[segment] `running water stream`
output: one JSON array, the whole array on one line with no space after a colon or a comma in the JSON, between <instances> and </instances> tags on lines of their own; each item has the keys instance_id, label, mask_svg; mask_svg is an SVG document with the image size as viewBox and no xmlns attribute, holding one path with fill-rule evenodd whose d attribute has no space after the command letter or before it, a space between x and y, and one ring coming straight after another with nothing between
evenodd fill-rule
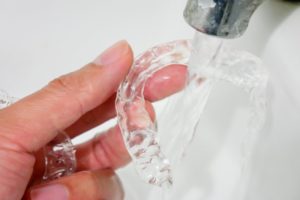
<instances>
[{"instance_id":1,"label":"running water stream","mask_svg":"<svg viewBox=\"0 0 300 200\"><path fill-rule=\"evenodd\" d=\"M245 194L249 176L249 164L257 137L265 122L267 101L266 96L266 89L268 77L260 59L246 52L231 49L222 44L222 40L218 38L203 35L197 32L192 43L192 52L188 65L190 76L190 81L185 90L176 98L167 105L163 113L166 113L162 117L160 123L162 125L161 130L162 134L167 131L172 132L173 137L167 145L166 155L173 155L169 158L172 166L179 165L194 137L196 133L195 131L201 129L198 125L201 119L202 114L208 101L209 96L217 82L224 81L242 89L249 95L251 115L248 120L249 124L243 133L243 139L240 145L240 164L241 168L237 185L231 199L243 199ZM210 133L200 133L204 135ZM175 166L173 172L176 173Z\"/></svg>"},{"instance_id":2,"label":"running water stream","mask_svg":"<svg viewBox=\"0 0 300 200\"><path fill-rule=\"evenodd\" d=\"M242 168L240 175L238 187L232 197L232 199L242 199L249 175L248 164L257 136L265 121L266 105L266 100L265 93L267 82L267 74L260 59L246 52L234 50L222 45L222 40L218 38L204 35L200 33L196 33L191 45L188 41L177 41L157 46L151 49L140 56L134 64L131 71L126 79L119 89L116 103L116 107L118 112L119 122L124 138L125 143L139 174L146 182L167 188L173 183L173 174L176 173L176 166L180 164L185 153L194 137L196 128L200 121L203 110L204 110L214 86L217 82L224 81L242 89L249 95L251 104L251 115L248 126L243 134L243 141L240 147L240 160ZM151 119L144 105L143 89L146 81L153 73L170 64L184 64L188 65L189 75L189 81L184 91L179 94L169 102L163 112L159 128ZM172 199L169 190L163 189L162 194L155 188L148 199L160 199L163 195L163 200ZM164 148L165 152L162 151L158 141L161 134L172 132L172 136ZM143 125L136 125L130 116L137 111L145 119Z\"/></svg>"}]
</instances>

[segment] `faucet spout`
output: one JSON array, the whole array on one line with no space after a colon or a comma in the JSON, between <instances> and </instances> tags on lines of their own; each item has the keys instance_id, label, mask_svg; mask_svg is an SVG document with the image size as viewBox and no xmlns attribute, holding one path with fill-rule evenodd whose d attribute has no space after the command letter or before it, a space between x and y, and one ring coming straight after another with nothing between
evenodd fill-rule
<instances>
[{"instance_id":1,"label":"faucet spout","mask_svg":"<svg viewBox=\"0 0 300 200\"><path fill-rule=\"evenodd\" d=\"M248 26L248 24L252 15L256 9L264 0L188 0L186 7L184 11L184 17L188 24L190 25L198 31L208 34L224 38L235 38L240 36L244 33Z\"/></svg>"}]
</instances>

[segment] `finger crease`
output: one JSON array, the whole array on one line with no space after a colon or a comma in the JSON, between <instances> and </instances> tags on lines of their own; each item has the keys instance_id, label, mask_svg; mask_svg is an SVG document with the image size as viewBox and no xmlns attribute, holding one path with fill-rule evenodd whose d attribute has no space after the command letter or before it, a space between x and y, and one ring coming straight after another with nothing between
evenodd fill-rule
<instances>
[{"instance_id":1,"label":"finger crease","mask_svg":"<svg viewBox=\"0 0 300 200\"><path fill-rule=\"evenodd\" d=\"M102 168L106 168L110 166L111 162L111 161L108 156L108 154L105 143L103 143L103 138L102 134L101 136L97 138L97 136L93 141L93 146L92 144L93 151L92 149L93 155L96 161L100 166Z\"/></svg>"}]
</instances>

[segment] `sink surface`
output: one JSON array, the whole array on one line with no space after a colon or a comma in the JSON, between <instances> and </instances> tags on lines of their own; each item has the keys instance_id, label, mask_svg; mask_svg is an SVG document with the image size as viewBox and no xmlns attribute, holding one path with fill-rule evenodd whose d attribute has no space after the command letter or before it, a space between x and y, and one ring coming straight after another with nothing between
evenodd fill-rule
<instances>
[{"instance_id":1,"label":"sink surface","mask_svg":"<svg viewBox=\"0 0 300 200\"><path fill-rule=\"evenodd\" d=\"M54 78L62 74L75 70L91 60L106 47L118 40L125 38L131 43L136 55L156 44L173 40L193 37L193 31L183 20L182 13L186 0L152 0L112 1L96 0L87 2L81 1L62 1L56 0L45 2L40 2L32 0L24 1L10 0L0 5L0 19L1 29L0 38L1 50L0 63L0 87L15 96L22 97L40 88ZM300 149L300 96L299 89L300 59L299 55L300 45L300 7L295 4L289 4L277 1L267 1L254 15L247 32L242 38L227 42L235 48L246 50L262 58L270 74L270 82L268 92L269 99L268 120L256 143L255 150L251 159L251 174L247 188L245 200L296 200L300 199L299 187L300 183L300 161L299 157ZM177 180L176 200L230 200L234 199L232 195L237 187L241 165L239 158L241 135L247 125L248 97L242 91L225 84L218 86L211 96L199 127L197 136L189 149L183 162L179 167L180 173ZM135 173L133 165L129 166L118 171L123 182L128 199L156 199L155 194L151 193L152 188L141 182ZM99 127L78 140L81 141L111 125L112 122L104 127Z\"/></svg>"}]
</instances>

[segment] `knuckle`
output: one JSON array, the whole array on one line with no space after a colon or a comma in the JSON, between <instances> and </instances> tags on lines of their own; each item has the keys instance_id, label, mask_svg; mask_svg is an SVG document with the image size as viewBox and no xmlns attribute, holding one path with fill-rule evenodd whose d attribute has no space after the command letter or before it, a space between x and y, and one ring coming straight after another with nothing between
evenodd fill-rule
<instances>
[{"instance_id":1,"label":"knuckle","mask_svg":"<svg viewBox=\"0 0 300 200\"><path fill-rule=\"evenodd\" d=\"M81 177L85 179L93 179L93 175L94 176L92 172L90 171L82 171L80 172L79 172Z\"/></svg>"},{"instance_id":2,"label":"knuckle","mask_svg":"<svg viewBox=\"0 0 300 200\"><path fill-rule=\"evenodd\" d=\"M101 74L104 68L91 64L89 64L79 70L66 75L61 76L55 79L48 83L48 87L45 87L51 92L58 96L68 97L69 101L70 99L72 104L74 102L77 106L81 115L85 114L89 109L89 103L93 96L99 92L97 88L99 78L99 74Z\"/></svg>"},{"instance_id":3,"label":"knuckle","mask_svg":"<svg viewBox=\"0 0 300 200\"><path fill-rule=\"evenodd\" d=\"M72 90L72 85L73 85L70 79L67 75L64 75L59 77L54 79L55 80L50 81L48 85L52 88L55 88L53 89L69 93L72 92L73 88Z\"/></svg>"},{"instance_id":4,"label":"knuckle","mask_svg":"<svg viewBox=\"0 0 300 200\"><path fill-rule=\"evenodd\" d=\"M77 107L78 112L80 116L84 114L85 113L84 109L84 105L82 95L80 94L80 90L81 90L78 86L78 82L75 77L74 77L71 75L64 75L57 78L56 78L50 82L49 83L47 89L55 95L62 97L66 96L67 98L68 96L68 101L72 101L69 103L73 103L76 105L73 107Z\"/></svg>"},{"instance_id":5,"label":"knuckle","mask_svg":"<svg viewBox=\"0 0 300 200\"><path fill-rule=\"evenodd\" d=\"M95 84L96 77L99 77L99 74L101 74L103 68L100 67L92 64L89 64L78 71L65 75L59 77L50 82L49 84L59 89L69 93L76 93L81 95L88 95L92 94L96 91Z\"/></svg>"}]
</instances>

